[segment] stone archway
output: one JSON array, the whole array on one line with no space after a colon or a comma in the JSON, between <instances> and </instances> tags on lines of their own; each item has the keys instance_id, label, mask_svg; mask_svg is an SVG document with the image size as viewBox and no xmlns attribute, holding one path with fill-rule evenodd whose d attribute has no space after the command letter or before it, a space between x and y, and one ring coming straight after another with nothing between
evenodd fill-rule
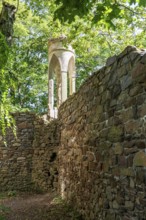
<instances>
[{"instance_id":1,"label":"stone archway","mask_svg":"<svg viewBox=\"0 0 146 220\"><path fill-rule=\"evenodd\" d=\"M58 108L67 98L67 97L75 92L75 56L74 51L71 46L66 46L64 43L65 37L59 37L61 38L51 39L49 41L49 102L48 100L49 113L50 117L54 118L58 117L56 115L56 108ZM57 100L57 105L54 105L54 100ZM56 86L56 90L54 89L54 85ZM68 87L69 89L69 95L68 92Z\"/></svg>"}]
</instances>

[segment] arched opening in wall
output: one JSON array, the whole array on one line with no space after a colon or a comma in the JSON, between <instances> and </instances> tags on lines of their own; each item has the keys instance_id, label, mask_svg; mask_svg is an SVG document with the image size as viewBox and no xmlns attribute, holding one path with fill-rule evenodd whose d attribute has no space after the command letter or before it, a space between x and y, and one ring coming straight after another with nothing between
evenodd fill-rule
<instances>
[{"instance_id":1,"label":"arched opening in wall","mask_svg":"<svg viewBox=\"0 0 146 220\"><path fill-rule=\"evenodd\" d=\"M76 88L75 82L76 78L75 73L75 58L72 56L69 61L68 68L68 95L71 95L75 92Z\"/></svg>"},{"instance_id":2,"label":"arched opening in wall","mask_svg":"<svg viewBox=\"0 0 146 220\"><path fill-rule=\"evenodd\" d=\"M61 100L61 69L59 61L57 57L55 56L57 55L53 55L49 63L49 109L54 109L54 107L56 107L58 108L59 104L60 106Z\"/></svg>"}]
</instances>

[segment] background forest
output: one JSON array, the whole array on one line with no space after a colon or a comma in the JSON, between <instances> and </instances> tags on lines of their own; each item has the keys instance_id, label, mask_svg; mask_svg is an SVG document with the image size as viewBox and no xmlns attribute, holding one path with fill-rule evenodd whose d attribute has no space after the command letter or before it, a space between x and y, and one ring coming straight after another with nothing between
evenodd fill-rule
<instances>
[{"instance_id":1,"label":"background forest","mask_svg":"<svg viewBox=\"0 0 146 220\"><path fill-rule=\"evenodd\" d=\"M110 56L117 54L121 51L128 45L133 45L140 48L146 48L146 0L90 0L74 0L70 1L64 0L51 0L47 1L37 0L7 0L7 2L16 7L15 20L13 24L12 39L11 43L8 42L5 35L5 30L0 28L0 115L0 122L2 126L6 122L8 126L11 122L11 118L8 113L11 111L22 111L29 110L41 113L47 112L47 105L48 93L47 89L48 81L47 77L48 65L48 39L58 37L63 34L67 36L67 43L72 45L76 52L77 89L88 76L105 64L105 60ZM1 0L0 5L0 11L2 11L3 1Z\"/></svg>"}]
</instances>

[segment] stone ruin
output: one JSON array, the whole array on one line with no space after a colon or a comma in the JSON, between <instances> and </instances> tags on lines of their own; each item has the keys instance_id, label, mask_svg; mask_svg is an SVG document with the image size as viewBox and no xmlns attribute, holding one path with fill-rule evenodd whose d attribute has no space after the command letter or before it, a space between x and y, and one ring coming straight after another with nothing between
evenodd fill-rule
<instances>
[{"instance_id":1,"label":"stone ruin","mask_svg":"<svg viewBox=\"0 0 146 220\"><path fill-rule=\"evenodd\" d=\"M57 110L62 103L66 100L68 96L73 94L75 91L75 55L74 51L71 46L66 46L65 43L65 37L59 37L61 38L51 39L49 41L49 92L49 98L48 102L49 116L52 118L57 118Z\"/></svg>"},{"instance_id":2,"label":"stone ruin","mask_svg":"<svg viewBox=\"0 0 146 220\"><path fill-rule=\"evenodd\" d=\"M59 192L63 198L71 202L86 220L146 220L146 51L138 49L132 46L128 46L121 54L108 59L106 65L87 79L77 92L72 95L65 101L66 97L66 91L61 97L60 107L58 109L58 118L47 122L40 117L30 113L18 113L14 115L17 127L17 140L10 130L7 134L7 138L8 148L4 147L2 135L0 138L0 190L18 190L38 189L44 191L55 190ZM56 56L54 61L51 65L56 66ZM50 99L50 104L53 110L54 106Z\"/></svg>"}]
</instances>

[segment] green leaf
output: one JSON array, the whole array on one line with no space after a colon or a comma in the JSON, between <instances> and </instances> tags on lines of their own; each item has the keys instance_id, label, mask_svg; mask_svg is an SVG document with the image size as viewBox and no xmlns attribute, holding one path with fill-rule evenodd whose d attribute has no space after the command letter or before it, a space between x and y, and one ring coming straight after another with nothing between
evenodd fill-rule
<instances>
[{"instance_id":1,"label":"green leaf","mask_svg":"<svg viewBox=\"0 0 146 220\"><path fill-rule=\"evenodd\" d=\"M139 0L139 5L145 7L146 7L146 0Z\"/></svg>"},{"instance_id":2,"label":"green leaf","mask_svg":"<svg viewBox=\"0 0 146 220\"><path fill-rule=\"evenodd\" d=\"M130 5L135 4L136 4L136 0L130 0Z\"/></svg>"}]
</instances>

